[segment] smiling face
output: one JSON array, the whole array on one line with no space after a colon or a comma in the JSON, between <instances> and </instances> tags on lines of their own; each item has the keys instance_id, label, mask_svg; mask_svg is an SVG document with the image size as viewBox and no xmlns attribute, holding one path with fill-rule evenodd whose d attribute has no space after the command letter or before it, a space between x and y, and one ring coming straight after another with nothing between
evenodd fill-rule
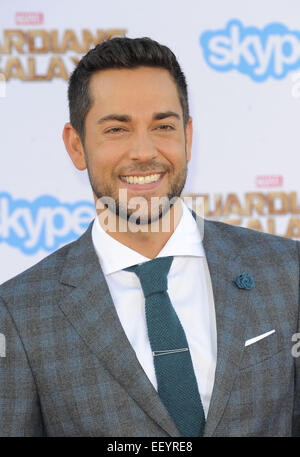
<instances>
[{"instance_id":1,"label":"smiling face","mask_svg":"<svg viewBox=\"0 0 300 457\"><path fill-rule=\"evenodd\" d=\"M134 210L128 209L128 201L133 197L143 197L149 203L139 223L148 223L150 219L155 220L167 211L167 205L163 208L150 207L151 197L172 197L180 195L185 184L187 169L187 162L190 158L192 127L191 118L184 129L182 109L175 82L167 70L159 68L140 67L136 69L115 69L103 70L93 75L89 87L92 104L85 121L85 142L84 147L86 164L95 198L112 197L117 204L117 213L122 217L129 217ZM127 189L127 201L123 201L118 191Z\"/></svg>"}]
</instances>

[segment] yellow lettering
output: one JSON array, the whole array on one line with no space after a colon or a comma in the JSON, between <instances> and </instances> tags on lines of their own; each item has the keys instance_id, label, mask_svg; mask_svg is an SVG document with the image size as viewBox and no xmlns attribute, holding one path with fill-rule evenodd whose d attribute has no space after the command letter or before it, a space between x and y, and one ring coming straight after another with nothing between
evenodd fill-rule
<instances>
[{"instance_id":1,"label":"yellow lettering","mask_svg":"<svg viewBox=\"0 0 300 457\"><path fill-rule=\"evenodd\" d=\"M25 43L25 34L23 31L15 29L16 30L4 30L4 48L3 53L6 54L11 54L13 48L15 48L18 52L19 53L23 55L24 51L23 47Z\"/></svg>"},{"instance_id":2,"label":"yellow lettering","mask_svg":"<svg viewBox=\"0 0 300 457\"><path fill-rule=\"evenodd\" d=\"M82 48L81 52L84 53L88 52L88 49L89 51L91 45L95 46L99 43L101 43L104 39L104 34L103 30L99 29L97 30L97 34L95 38L89 30L85 29L83 30L82 31Z\"/></svg>"},{"instance_id":3,"label":"yellow lettering","mask_svg":"<svg viewBox=\"0 0 300 457\"><path fill-rule=\"evenodd\" d=\"M105 39L108 40L109 40L114 37L121 36L125 36L126 32L126 29L108 29L105 33Z\"/></svg>"},{"instance_id":4,"label":"yellow lettering","mask_svg":"<svg viewBox=\"0 0 300 457\"><path fill-rule=\"evenodd\" d=\"M56 30L52 30L50 33L51 47L51 51L54 53L59 53L58 40L58 31Z\"/></svg>"},{"instance_id":5,"label":"yellow lettering","mask_svg":"<svg viewBox=\"0 0 300 457\"><path fill-rule=\"evenodd\" d=\"M286 234L285 236L289 238L299 238L300 236L300 219L298 218L291 218L289 222L289 223Z\"/></svg>"},{"instance_id":6,"label":"yellow lettering","mask_svg":"<svg viewBox=\"0 0 300 457\"><path fill-rule=\"evenodd\" d=\"M275 220L273 218L269 218L267 221L268 231L269 234L275 234Z\"/></svg>"},{"instance_id":7,"label":"yellow lettering","mask_svg":"<svg viewBox=\"0 0 300 457\"><path fill-rule=\"evenodd\" d=\"M31 57L29 57L28 60L28 80L32 81L45 80L46 78L46 76L42 75L37 75L36 73L35 62L35 58Z\"/></svg>"},{"instance_id":8,"label":"yellow lettering","mask_svg":"<svg viewBox=\"0 0 300 457\"><path fill-rule=\"evenodd\" d=\"M292 214L300 214L300 206L297 206L297 193L295 192L291 192L290 195L290 210Z\"/></svg>"},{"instance_id":9,"label":"yellow lettering","mask_svg":"<svg viewBox=\"0 0 300 457\"><path fill-rule=\"evenodd\" d=\"M222 212L222 195L220 194L215 194L214 197L214 208L213 210L209 208L209 197L210 196L206 195L207 198L203 197L205 198L204 203L204 212L205 216L210 217L220 216Z\"/></svg>"},{"instance_id":10,"label":"yellow lettering","mask_svg":"<svg viewBox=\"0 0 300 457\"><path fill-rule=\"evenodd\" d=\"M227 197L224 207L223 214L221 215L226 216L230 214L232 214L243 215L244 213L238 198L236 194L230 193Z\"/></svg>"},{"instance_id":11,"label":"yellow lettering","mask_svg":"<svg viewBox=\"0 0 300 457\"><path fill-rule=\"evenodd\" d=\"M269 214L273 214L275 215L282 214L286 214L288 211L288 204L287 195L283 192L275 192L273 193L269 193L268 196L268 208ZM281 203L281 207L279 208L275 208L275 201L279 201Z\"/></svg>"},{"instance_id":12,"label":"yellow lettering","mask_svg":"<svg viewBox=\"0 0 300 457\"><path fill-rule=\"evenodd\" d=\"M78 57L74 56L70 57L71 61L76 65L78 64L80 59Z\"/></svg>"},{"instance_id":13,"label":"yellow lettering","mask_svg":"<svg viewBox=\"0 0 300 457\"><path fill-rule=\"evenodd\" d=\"M48 53L50 47L49 42L49 37L48 33L44 30L29 30L28 35L28 48L30 53L38 53L42 54L44 53ZM37 48L36 42L36 38L40 38L41 40L41 46Z\"/></svg>"},{"instance_id":14,"label":"yellow lettering","mask_svg":"<svg viewBox=\"0 0 300 457\"><path fill-rule=\"evenodd\" d=\"M248 223L247 228L256 230L262 232L263 230L263 229L259 220L260 219L249 219Z\"/></svg>"},{"instance_id":15,"label":"yellow lettering","mask_svg":"<svg viewBox=\"0 0 300 457\"><path fill-rule=\"evenodd\" d=\"M266 202L266 199L263 193L259 193L258 192L254 193L246 193L245 196L245 210L244 215L251 216L253 212L253 210L256 210L257 214L262 215L264 215L264 210L263 208Z\"/></svg>"},{"instance_id":16,"label":"yellow lettering","mask_svg":"<svg viewBox=\"0 0 300 457\"><path fill-rule=\"evenodd\" d=\"M63 79L68 80L68 74L63 62L61 58L59 57L52 57L50 61L50 66L49 64L48 72L45 78L46 80L50 80L54 78L54 77Z\"/></svg>"},{"instance_id":17,"label":"yellow lettering","mask_svg":"<svg viewBox=\"0 0 300 457\"><path fill-rule=\"evenodd\" d=\"M77 39L74 31L70 30L66 30L64 34L61 46L59 52L64 54L67 50L71 50L81 54L81 49L80 45Z\"/></svg>"},{"instance_id":18,"label":"yellow lettering","mask_svg":"<svg viewBox=\"0 0 300 457\"><path fill-rule=\"evenodd\" d=\"M240 219L222 219L222 222L228 224L232 225L239 226L242 224L242 220Z\"/></svg>"},{"instance_id":19,"label":"yellow lettering","mask_svg":"<svg viewBox=\"0 0 300 457\"><path fill-rule=\"evenodd\" d=\"M20 58L9 58L7 61L5 70L4 75L6 81L7 81L12 78L19 79L23 81L27 80L26 79L26 76L23 69L22 65L19 59Z\"/></svg>"}]
</instances>

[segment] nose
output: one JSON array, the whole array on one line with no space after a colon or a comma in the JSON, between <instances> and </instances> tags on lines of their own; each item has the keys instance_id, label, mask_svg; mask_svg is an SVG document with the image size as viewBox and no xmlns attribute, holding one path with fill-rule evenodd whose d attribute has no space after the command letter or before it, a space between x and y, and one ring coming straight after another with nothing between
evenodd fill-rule
<instances>
[{"instance_id":1,"label":"nose","mask_svg":"<svg viewBox=\"0 0 300 457\"><path fill-rule=\"evenodd\" d=\"M133 140L132 146L131 146L129 155L131 160L137 160L141 162L145 162L149 161L157 156L157 150L148 132L141 132L136 134Z\"/></svg>"}]
</instances>

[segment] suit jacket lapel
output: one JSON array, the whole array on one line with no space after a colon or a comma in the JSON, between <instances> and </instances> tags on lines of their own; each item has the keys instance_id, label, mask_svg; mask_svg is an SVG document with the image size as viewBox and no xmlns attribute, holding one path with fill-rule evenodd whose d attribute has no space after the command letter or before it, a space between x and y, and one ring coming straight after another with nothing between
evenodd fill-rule
<instances>
[{"instance_id":1,"label":"suit jacket lapel","mask_svg":"<svg viewBox=\"0 0 300 457\"><path fill-rule=\"evenodd\" d=\"M146 413L171 436L181 436L155 390L141 367L121 325L92 243L90 227L86 233L70 247L61 276L61 282L72 288L64 297L59 306L81 337L111 374ZM249 291L239 290L234 282L237 276L243 271L242 262L234 240L228 238L223 226L213 222L205 221L203 242L211 278L214 298L217 330L217 361L214 385L204 433L204 436L212 436L221 418L227 403L244 349L245 333L245 320L250 296Z\"/></svg>"},{"instance_id":2,"label":"suit jacket lapel","mask_svg":"<svg viewBox=\"0 0 300 457\"><path fill-rule=\"evenodd\" d=\"M243 354L246 328L245 322L251 291L241 290L236 286L235 281L238 275L244 271L241 258L238 251L236 240L231 239L226 231L226 226L217 223L205 221L203 242L211 278L214 298L217 333L217 360L214 385L204 433L204 436L212 436L222 416L231 392L241 358Z\"/></svg>"},{"instance_id":3,"label":"suit jacket lapel","mask_svg":"<svg viewBox=\"0 0 300 457\"><path fill-rule=\"evenodd\" d=\"M156 391L145 374L131 346L121 325L92 243L90 226L87 232L76 242L70 247L61 276L61 282L73 288L64 297L59 305L62 311L86 343L110 373L145 412L171 436L181 436L161 401Z\"/></svg>"}]
</instances>

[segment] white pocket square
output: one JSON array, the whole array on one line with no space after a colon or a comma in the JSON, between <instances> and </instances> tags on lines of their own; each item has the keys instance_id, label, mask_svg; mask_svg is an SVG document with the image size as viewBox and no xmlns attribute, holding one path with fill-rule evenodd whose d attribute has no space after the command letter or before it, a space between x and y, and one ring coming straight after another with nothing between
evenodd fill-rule
<instances>
[{"instance_id":1,"label":"white pocket square","mask_svg":"<svg viewBox=\"0 0 300 457\"><path fill-rule=\"evenodd\" d=\"M275 329L272 330L267 332L263 334L257 336L253 338L246 340L245 345L245 347L254 343L274 333L275 333Z\"/></svg>"}]
</instances>

